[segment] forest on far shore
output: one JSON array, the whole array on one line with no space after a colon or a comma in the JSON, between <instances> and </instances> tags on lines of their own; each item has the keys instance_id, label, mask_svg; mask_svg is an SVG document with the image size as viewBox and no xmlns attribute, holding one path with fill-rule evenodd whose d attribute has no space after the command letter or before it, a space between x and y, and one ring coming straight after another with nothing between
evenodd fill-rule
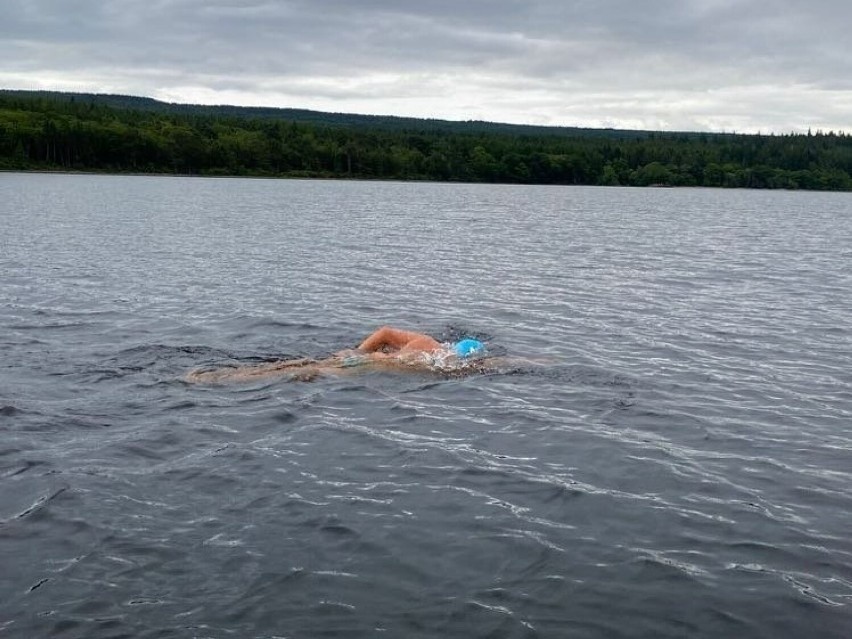
<instances>
[{"instance_id":1,"label":"forest on far shore","mask_svg":"<svg viewBox=\"0 0 852 639\"><path fill-rule=\"evenodd\" d=\"M717 133L682 133L580 129L336 114L294 110L170 105L143 98L32 92L0 91L0 169L152 173L191 175L387 179L500 183L656 186L692 186L852 191L852 136L834 132L776 135Z\"/></svg>"}]
</instances>

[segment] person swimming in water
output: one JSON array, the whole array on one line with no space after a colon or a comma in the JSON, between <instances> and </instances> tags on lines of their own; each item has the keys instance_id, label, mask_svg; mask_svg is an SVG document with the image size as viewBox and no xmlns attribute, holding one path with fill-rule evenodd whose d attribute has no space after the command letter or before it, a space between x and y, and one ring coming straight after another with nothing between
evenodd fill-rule
<instances>
[{"instance_id":1,"label":"person swimming in water","mask_svg":"<svg viewBox=\"0 0 852 639\"><path fill-rule=\"evenodd\" d=\"M289 376L292 381L311 381L322 375L345 375L357 369L416 371L462 371L475 372L484 370L485 343L469 337L449 345L443 344L426 334L383 326L364 339L355 349L347 349L321 360L309 359L282 360L251 366L231 367L209 371L197 370L189 372L184 379L192 383L212 383L250 381L255 379L276 376Z\"/></svg>"}]
</instances>

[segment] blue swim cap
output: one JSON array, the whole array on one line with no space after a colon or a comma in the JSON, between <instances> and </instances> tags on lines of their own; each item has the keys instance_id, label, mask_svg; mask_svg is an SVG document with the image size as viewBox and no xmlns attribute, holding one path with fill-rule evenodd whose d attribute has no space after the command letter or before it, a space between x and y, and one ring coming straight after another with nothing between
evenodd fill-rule
<instances>
[{"instance_id":1,"label":"blue swim cap","mask_svg":"<svg viewBox=\"0 0 852 639\"><path fill-rule=\"evenodd\" d=\"M467 338L458 342L453 345L453 350L459 357L464 358L484 352L485 346L483 343L475 339Z\"/></svg>"}]
</instances>

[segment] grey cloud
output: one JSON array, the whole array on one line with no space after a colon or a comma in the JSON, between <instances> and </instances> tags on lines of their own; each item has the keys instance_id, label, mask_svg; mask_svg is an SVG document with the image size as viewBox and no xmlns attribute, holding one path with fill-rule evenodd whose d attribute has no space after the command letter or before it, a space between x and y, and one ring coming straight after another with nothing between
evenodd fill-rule
<instances>
[{"instance_id":1,"label":"grey cloud","mask_svg":"<svg viewBox=\"0 0 852 639\"><path fill-rule=\"evenodd\" d=\"M806 127L813 121L832 120L839 129L844 115L850 58L845 27L852 22L852 5L836 0L815 0L809 3L780 0L769 5L755 0L659 0L651 4L617 0L485 0L417 2L393 0L35 0L7 0L0 29L0 54L6 62L0 73L0 84L65 82L68 86L173 96L183 100L232 98L342 111L360 109L386 113L402 108L409 114L461 118L465 107L472 117L571 124L593 122L656 123L674 127L686 125L713 128L729 123L756 129ZM830 94L834 105L818 103Z\"/></svg>"}]
</instances>

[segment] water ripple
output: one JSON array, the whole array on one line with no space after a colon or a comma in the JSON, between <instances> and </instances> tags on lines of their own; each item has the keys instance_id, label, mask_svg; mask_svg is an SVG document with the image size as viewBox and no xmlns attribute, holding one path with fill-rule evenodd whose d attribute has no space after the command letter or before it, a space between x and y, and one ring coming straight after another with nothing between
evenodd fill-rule
<instances>
[{"instance_id":1,"label":"water ripple","mask_svg":"<svg viewBox=\"0 0 852 639\"><path fill-rule=\"evenodd\" d=\"M850 199L843 194L575 188L15 175L0 177L4 283L0 296L0 431L0 538L5 552L0 633L25 636L308 636L503 637L618 636L692 637L847 636L852 619L852 543L849 538L852 434L852 291ZM182 382L186 370L333 353L386 322L424 330L446 341L469 333L486 340L492 353L520 360L515 365L470 377L363 375L303 384L267 378L251 385L203 387Z\"/></svg>"}]
</instances>

